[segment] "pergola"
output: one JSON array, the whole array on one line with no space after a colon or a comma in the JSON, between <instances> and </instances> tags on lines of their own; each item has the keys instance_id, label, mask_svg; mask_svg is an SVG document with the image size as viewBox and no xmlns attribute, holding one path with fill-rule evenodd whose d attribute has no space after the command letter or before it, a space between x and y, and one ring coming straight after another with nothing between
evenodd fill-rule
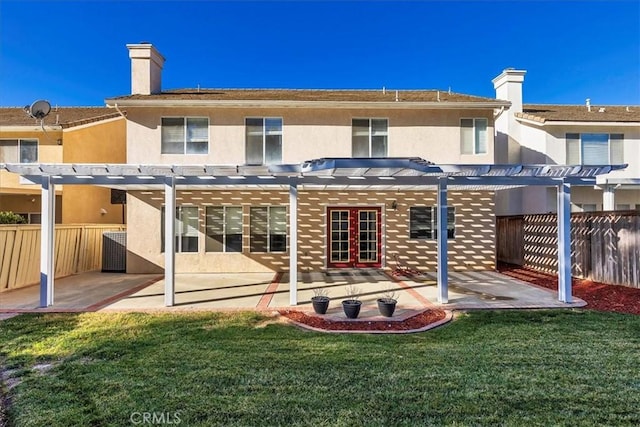
<instances>
[{"instance_id":1,"label":"pergola","mask_svg":"<svg viewBox=\"0 0 640 427\"><path fill-rule=\"evenodd\" d=\"M290 250L289 256L290 304L297 305L297 208L298 190L349 189L365 190L374 188L380 191L398 189L437 191L437 277L438 303L448 303L447 226L447 189L467 191L488 190L493 191L533 185L557 188L558 236L558 300L571 304L570 200L571 186L592 186L596 184L596 177L615 170L625 169L626 165L564 165L484 164L446 165L434 164L419 158L322 158L295 164L263 166L243 165L192 165L78 164L0 164L0 168L20 175L42 187L42 202L40 305L44 308L54 304L54 263L55 185L93 185L132 190L164 189L165 207L168 213L176 210L176 186L229 189L234 188L288 189L290 204L289 210ZM165 215L165 291L165 306L173 306L175 302L175 221L172 215Z\"/></svg>"}]
</instances>

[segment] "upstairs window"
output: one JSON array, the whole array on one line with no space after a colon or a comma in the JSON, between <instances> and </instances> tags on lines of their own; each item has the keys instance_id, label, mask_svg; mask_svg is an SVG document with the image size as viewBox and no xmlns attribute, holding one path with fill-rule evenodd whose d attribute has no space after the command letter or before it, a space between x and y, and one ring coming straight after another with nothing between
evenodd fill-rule
<instances>
[{"instance_id":1,"label":"upstairs window","mask_svg":"<svg viewBox=\"0 0 640 427\"><path fill-rule=\"evenodd\" d=\"M6 140L0 140L0 163L38 163L38 140L34 139L8 139Z\"/></svg>"},{"instance_id":2,"label":"upstairs window","mask_svg":"<svg viewBox=\"0 0 640 427\"><path fill-rule=\"evenodd\" d=\"M463 118L460 123L461 129L461 154L486 154L488 150L487 133L488 122L486 118Z\"/></svg>"},{"instance_id":3,"label":"upstairs window","mask_svg":"<svg viewBox=\"0 0 640 427\"><path fill-rule=\"evenodd\" d=\"M388 153L388 119L352 119L352 157L356 158L359 157L363 158L378 157L387 157Z\"/></svg>"},{"instance_id":4,"label":"upstairs window","mask_svg":"<svg viewBox=\"0 0 640 427\"><path fill-rule=\"evenodd\" d=\"M410 239L437 239L437 216L438 214L436 206L431 206L429 207L410 207ZM455 207L447 207L447 239L455 239Z\"/></svg>"},{"instance_id":5,"label":"upstairs window","mask_svg":"<svg viewBox=\"0 0 640 427\"><path fill-rule=\"evenodd\" d=\"M283 122L282 118L245 118L246 132L246 163L250 165L263 165L278 164L282 163L282 128Z\"/></svg>"},{"instance_id":6,"label":"upstairs window","mask_svg":"<svg viewBox=\"0 0 640 427\"><path fill-rule=\"evenodd\" d=\"M601 164L620 164L624 163L623 155L624 135L622 134L590 133L566 133L566 164L598 165Z\"/></svg>"},{"instance_id":7,"label":"upstairs window","mask_svg":"<svg viewBox=\"0 0 640 427\"><path fill-rule=\"evenodd\" d=\"M286 220L286 207L276 206L270 206L266 207L250 207L250 248L251 252L286 252L287 223Z\"/></svg>"},{"instance_id":8,"label":"upstairs window","mask_svg":"<svg viewBox=\"0 0 640 427\"><path fill-rule=\"evenodd\" d=\"M208 154L209 138L209 119L205 117L162 117L161 150L161 154Z\"/></svg>"}]
</instances>

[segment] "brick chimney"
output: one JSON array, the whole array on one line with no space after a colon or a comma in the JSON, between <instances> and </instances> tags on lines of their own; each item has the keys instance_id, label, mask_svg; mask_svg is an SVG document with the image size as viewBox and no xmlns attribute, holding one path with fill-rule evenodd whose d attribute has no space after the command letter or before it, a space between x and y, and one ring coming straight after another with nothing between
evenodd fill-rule
<instances>
[{"instance_id":1,"label":"brick chimney","mask_svg":"<svg viewBox=\"0 0 640 427\"><path fill-rule=\"evenodd\" d=\"M127 44L131 61L131 94L139 94L143 95L156 94L161 92L161 78L162 70L165 59L152 44L144 42L137 44Z\"/></svg>"}]
</instances>

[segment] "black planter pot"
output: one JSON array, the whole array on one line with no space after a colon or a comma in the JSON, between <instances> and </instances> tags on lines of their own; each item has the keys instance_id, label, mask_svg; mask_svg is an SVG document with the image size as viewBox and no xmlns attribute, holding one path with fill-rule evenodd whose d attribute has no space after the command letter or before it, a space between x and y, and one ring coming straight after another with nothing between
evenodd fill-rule
<instances>
[{"instance_id":1,"label":"black planter pot","mask_svg":"<svg viewBox=\"0 0 640 427\"><path fill-rule=\"evenodd\" d=\"M379 298L377 300L378 308L382 316L388 317L392 317L396 307L397 300L390 298Z\"/></svg>"},{"instance_id":2,"label":"black planter pot","mask_svg":"<svg viewBox=\"0 0 640 427\"><path fill-rule=\"evenodd\" d=\"M326 296L315 296L311 298L312 303L315 313L320 314L324 314L327 312L330 300L330 298Z\"/></svg>"},{"instance_id":3,"label":"black planter pot","mask_svg":"<svg viewBox=\"0 0 640 427\"><path fill-rule=\"evenodd\" d=\"M342 303L343 309L347 318L356 319L358 316L361 308L362 302L358 300L343 300Z\"/></svg>"}]
</instances>

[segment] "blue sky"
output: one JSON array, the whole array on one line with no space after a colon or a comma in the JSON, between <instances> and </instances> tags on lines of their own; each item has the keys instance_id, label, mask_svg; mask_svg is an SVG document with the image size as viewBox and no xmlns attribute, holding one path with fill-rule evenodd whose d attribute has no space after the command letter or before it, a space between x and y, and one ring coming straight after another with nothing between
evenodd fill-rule
<instances>
[{"instance_id":1,"label":"blue sky","mask_svg":"<svg viewBox=\"0 0 640 427\"><path fill-rule=\"evenodd\" d=\"M191 87L238 88L352 88L441 89L481 96L495 97L491 80L508 66L527 70L524 88L525 103L552 103L581 104L590 97L592 104L640 105L640 0L586 1L394 1L282 1L189 1L61 1L1 0L0 5L0 106L23 106L41 98L62 106L103 105L105 98L130 93L130 66L126 43L152 42L167 59L163 73L163 89Z\"/></svg>"}]
</instances>

